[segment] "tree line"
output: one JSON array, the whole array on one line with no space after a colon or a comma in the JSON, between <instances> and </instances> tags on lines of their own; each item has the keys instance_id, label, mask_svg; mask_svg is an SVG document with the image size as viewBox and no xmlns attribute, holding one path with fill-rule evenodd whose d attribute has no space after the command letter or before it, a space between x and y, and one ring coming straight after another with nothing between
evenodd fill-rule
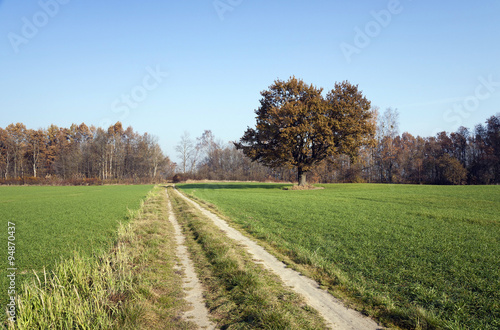
<instances>
[{"instance_id":1,"label":"tree line","mask_svg":"<svg viewBox=\"0 0 500 330\"><path fill-rule=\"evenodd\" d=\"M327 157L309 171L309 183L350 183L355 182L416 184L500 184L500 113L490 117L484 124L478 124L472 129L461 127L454 133L441 132L431 137L414 136L407 132L399 134L398 110L388 109L382 114L378 114L378 109L373 109L377 124L374 146L361 147L353 158L343 154ZM200 136L193 139L186 132L181 138L176 149L180 161L177 167L178 178L185 179L276 181L296 182L297 178L296 170L286 166L270 168L251 160L241 150L237 150L233 143L227 143L217 139L209 129Z\"/></svg>"},{"instance_id":2,"label":"tree line","mask_svg":"<svg viewBox=\"0 0 500 330\"><path fill-rule=\"evenodd\" d=\"M57 183L80 184L102 182L145 182L158 181L173 176L174 165L162 151L158 143L157 138L147 133L142 135L136 132L130 127L123 129L122 123L118 122L106 129L89 126L83 123L79 125L74 124L67 128L52 125L46 129L29 129L22 123L12 124L0 129L0 183Z\"/></svg>"},{"instance_id":3,"label":"tree line","mask_svg":"<svg viewBox=\"0 0 500 330\"><path fill-rule=\"evenodd\" d=\"M472 130L461 126L455 133L439 132L436 136L426 137L414 136L407 132L399 134L397 110L387 109L379 119L376 138L376 146L369 148L363 148L358 154L356 161L352 162L349 158L341 155L330 159L316 168L313 175L317 182L365 182L388 183L437 184L500 184L500 113L490 117L484 124L478 124Z\"/></svg>"},{"instance_id":4,"label":"tree line","mask_svg":"<svg viewBox=\"0 0 500 330\"><path fill-rule=\"evenodd\" d=\"M142 183L169 180L179 181L190 179L293 182L308 175L308 181L314 183L365 182L376 183L451 184L500 184L500 113L488 118L484 124L478 124L472 129L461 127L454 133L441 132L431 137L414 136L407 132L399 134L398 110L388 109L382 114L358 91L357 87L346 82L338 84L324 98L320 89L292 77L287 82L278 80L268 90L262 92L261 106L256 112L258 116L256 128L247 130L240 141L227 143L216 138L209 129L193 140L186 132L181 138L175 149L179 160L178 165L161 151L157 138L147 133L139 134L130 127L124 129L119 121L107 129L81 124L65 128L52 125L46 129L27 129L22 123L12 124L0 129L0 184L49 184Z\"/></svg>"},{"instance_id":5,"label":"tree line","mask_svg":"<svg viewBox=\"0 0 500 330\"><path fill-rule=\"evenodd\" d=\"M182 161L182 173L193 175L198 178L223 179L260 180L264 178L293 181L294 168L299 185L308 188L306 174L311 182L360 182L438 184L500 184L500 113L486 120L486 125L479 124L471 131L463 126L453 133L441 132L433 137L423 138L406 132L400 135L397 110L388 109L380 116L378 108L372 106L357 86L346 81L335 84L333 89L323 95L323 88L308 84L292 75L287 81L277 80L268 89L261 92L260 107L255 110L256 118L255 128L248 128L240 140L228 146L216 142L210 131L206 131L195 143L185 133L176 149Z\"/></svg>"},{"instance_id":6,"label":"tree line","mask_svg":"<svg viewBox=\"0 0 500 330\"><path fill-rule=\"evenodd\" d=\"M21 122L0 129L0 183L50 183L65 182L71 184L79 184L101 182L146 182L170 180L177 174L177 180L191 179L261 181L296 181L296 171L286 166L271 168L253 161L231 143L217 139L210 130L206 130L198 137L193 139L186 132L175 147L179 161L176 165L162 151L155 137L146 133L141 135L129 127L125 130L119 122L105 130L83 124L63 128L52 125L46 129L27 129ZM407 132L400 134L397 110L388 109L377 118L376 146L361 148L354 159L344 155L337 155L326 158L310 170L309 181L315 183L341 183L356 182L434 184L500 184L500 113L471 129L463 127L452 133L442 132L432 137L414 136Z\"/></svg>"}]
</instances>

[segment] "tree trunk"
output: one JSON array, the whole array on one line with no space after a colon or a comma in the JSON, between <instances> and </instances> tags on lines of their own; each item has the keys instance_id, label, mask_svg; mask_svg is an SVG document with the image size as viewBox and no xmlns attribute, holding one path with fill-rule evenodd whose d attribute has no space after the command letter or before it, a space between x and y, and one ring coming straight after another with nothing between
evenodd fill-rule
<instances>
[{"instance_id":1,"label":"tree trunk","mask_svg":"<svg viewBox=\"0 0 500 330\"><path fill-rule=\"evenodd\" d=\"M303 171L302 167L298 167L298 180L299 186L303 186L307 185L306 177L306 173L307 172Z\"/></svg>"},{"instance_id":2,"label":"tree trunk","mask_svg":"<svg viewBox=\"0 0 500 330\"><path fill-rule=\"evenodd\" d=\"M10 154L11 153L7 152L6 164L5 179L9 178L8 177L10 165Z\"/></svg>"}]
</instances>

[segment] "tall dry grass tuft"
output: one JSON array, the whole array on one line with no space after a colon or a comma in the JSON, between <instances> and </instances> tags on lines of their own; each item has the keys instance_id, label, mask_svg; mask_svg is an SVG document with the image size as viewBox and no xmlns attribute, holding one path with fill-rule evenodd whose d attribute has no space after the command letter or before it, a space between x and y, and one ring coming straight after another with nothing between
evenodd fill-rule
<instances>
[{"instance_id":1,"label":"tall dry grass tuft","mask_svg":"<svg viewBox=\"0 0 500 330\"><path fill-rule=\"evenodd\" d=\"M131 261L123 246L123 241L130 241L134 236L130 226L121 224L118 233L118 243L111 253L90 257L86 257L76 253L71 259L62 261L50 272L35 273L35 278L30 282L24 283L20 293L17 298L17 321L8 323L8 329L107 329L117 327L125 320L130 321L130 316L138 314L141 308L140 304L131 304L127 298L133 294L134 288L133 284L134 278L129 266Z\"/></svg>"},{"instance_id":2,"label":"tall dry grass tuft","mask_svg":"<svg viewBox=\"0 0 500 330\"><path fill-rule=\"evenodd\" d=\"M127 224L120 224L117 230L117 238L113 245L90 258L76 252L72 258L58 263L52 272L44 271L36 274L30 282L23 284L17 299L17 322L6 324L9 329L191 329L197 328L194 323L181 319L182 312L189 309L189 305L183 298L185 294L181 288L182 278L173 267L176 263L174 233L173 228L167 220L168 212L166 197L163 187L156 186L141 203L139 211L128 210Z\"/></svg>"}]
</instances>

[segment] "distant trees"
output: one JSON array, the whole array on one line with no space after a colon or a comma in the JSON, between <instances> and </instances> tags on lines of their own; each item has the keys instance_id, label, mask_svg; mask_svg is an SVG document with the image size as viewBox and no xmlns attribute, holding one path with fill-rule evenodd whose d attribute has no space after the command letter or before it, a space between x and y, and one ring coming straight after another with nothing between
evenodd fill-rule
<instances>
[{"instance_id":1,"label":"distant trees","mask_svg":"<svg viewBox=\"0 0 500 330\"><path fill-rule=\"evenodd\" d=\"M26 136L27 140L26 155L25 154L28 164L32 170L32 175L36 178L38 174L38 170L41 165L41 156L46 153L47 138L42 129L36 130L28 129Z\"/></svg>"},{"instance_id":2,"label":"distant trees","mask_svg":"<svg viewBox=\"0 0 500 330\"><path fill-rule=\"evenodd\" d=\"M6 156L11 159L7 159L8 164L13 164L13 173L15 177L24 175L24 163L23 152L26 146L26 126L20 123L15 124L11 124L5 128L7 133L5 147L6 145Z\"/></svg>"},{"instance_id":3,"label":"distant trees","mask_svg":"<svg viewBox=\"0 0 500 330\"><path fill-rule=\"evenodd\" d=\"M388 109L379 119L377 134L377 145L373 148L366 148L360 149L357 162L350 162L344 157L331 157L326 160L333 165L321 164L313 170L313 177L322 182L370 182L393 183L458 184L500 184L500 114L491 117L486 121L486 125L477 125L472 132L465 127L461 127L455 132L450 133L442 132L432 137L416 137L406 132L401 135L393 128L397 128L397 110Z\"/></svg>"},{"instance_id":4,"label":"distant trees","mask_svg":"<svg viewBox=\"0 0 500 330\"><path fill-rule=\"evenodd\" d=\"M486 122L486 126L481 125L477 125L473 134L469 139L469 158L467 161L469 164L470 172L469 179L472 183L485 184L500 183L500 113L495 116L490 117Z\"/></svg>"},{"instance_id":5,"label":"distant trees","mask_svg":"<svg viewBox=\"0 0 500 330\"><path fill-rule=\"evenodd\" d=\"M399 115L398 111L388 108L379 119L379 124L377 128L377 141L375 154L376 156L375 163L378 169L379 177L380 182L392 183L396 174L396 170L395 165L399 150L398 145L400 141L395 140L399 133L399 120L398 122Z\"/></svg>"},{"instance_id":6,"label":"distant trees","mask_svg":"<svg viewBox=\"0 0 500 330\"><path fill-rule=\"evenodd\" d=\"M398 112L394 109L388 109L378 117L376 108L372 110L371 125L377 126L376 145L364 145L359 148L354 158L344 154L336 154L328 156L311 168L309 178L310 182L352 182L438 184L500 184L500 113L488 119L484 125L477 125L472 131L463 127L452 133L441 132L431 137L414 136L407 132L399 134ZM228 144L216 139L211 131L205 130L201 136L191 141L196 157L191 163L196 164L186 176L190 178L217 180L293 181L297 179L296 172L287 166L267 167L250 159L232 143Z\"/></svg>"},{"instance_id":7,"label":"distant trees","mask_svg":"<svg viewBox=\"0 0 500 330\"><path fill-rule=\"evenodd\" d=\"M5 129L0 128L0 166L1 176L4 180L28 177L49 180L81 180L95 178L102 180L115 181L126 180L131 181L149 181L168 178L174 174L175 166L163 153L156 138L148 134L140 135L130 127L124 130L121 123L117 122L106 130L102 128L89 127L83 123L79 125L74 124L69 128L62 128L52 125L46 129L33 130L27 128L21 123L8 125Z\"/></svg>"},{"instance_id":8,"label":"distant trees","mask_svg":"<svg viewBox=\"0 0 500 330\"><path fill-rule=\"evenodd\" d=\"M181 139L177 145L179 157L181 161L177 168L178 172L175 177L175 181L180 181L188 179L231 180L273 181L280 180L291 181L295 176L293 172L285 168L272 169L251 161L241 150L237 150L233 143L226 143L216 138L211 130L206 130L198 137L191 139L185 132L181 137ZM184 172L183 159L185 149L192 150L186 153L186 167ZM186 143L186 136L189 137L189 141ZM190 146L189 148L185 148L186 144Z\"/></svg>"},{"instance_id":9,"label":"distant trees","mask_svg":"<svg viewBox=\"0 0 500 330\"><path fill-rule=\"evenodd\" d=\"M292 77L287 81L276 80L269 88L261 93L260 107L256 110L257 118L256 129L248 128L244 135L235 146L251 159L272 168L293 167L297 168L297 177L300 185L306 185L306 174L319 163L328 157L344 154L354 159L362 146L372 144L375 128L371 120L370 103L355 86L347 82L336 83L334 88L323 98L322 93L323 89L306 84L301 80Z\"/></svg>"},{"instance_id":10,"label":"distant trees","mask_svg":"<svg viewBox=\"0 0 500 330\"><path fill-rule=\"evenodd\" d=\"M216 139L211 131L207 130L193 140L185 133L178 146L185 145L189 147L178 150L187 150L186 167L179 167L185 178L214 180L293 181L297 180L297 172L292 168L303 161L312 183L355 182L431 184L500 184L500 113L488 118L484 125L477 125L472 131L462 126L455 132L442 132L430 137L414 136L408 132L400 133L397 109L387 109L380 115L377 108L370 108L369 115L363 118L366 135L356 142L355 147L350 149L351 144L346 144L344 150L340 144L334 144L337 150L308 164L308 157L318 154L321 146L332 140L320 140L317 135L306 133L318 131L336 135L336 131L321 130L322 124L329 123L329 118L319 125L315 122L321 115L307 113L314 107L319 90L297 81L279 82L267 91L262 92L261 106L258 111L257 127L246 131L244 137L237 143L232 142L228 144ZM342 95L342 88L336 87L337 92L330 92L324 101L334 99L342 105L342 97L331 97L335 95ZM358 119L355 115L350 122L345 120L344 125L349 126ZM260 162L251 161L259 156L268 160ZM369 143L376 128L375 143ZM360 134L347 135L354 139L359 139ZM347 109L345 115L348 119L351 113ZM284 159L277 158L274 154L283 155ZM342 121L333 121L340 127ZM307 119L300 118L301 111ZM366 113L366 108L357 114ZM354 131L359 133L360 129L355 127ZM333 139L339 139L341 134Z\"/></svg>"},{"instance_id":11,"label":"distant trees","mask_svg":"<svg viewBox=\"0 0 500 330\"><path fill-rule=\"evenodd\" d=\"M287 165L271 167L253 161L233 144L218 140L210 130L206 130L198 137L192 139L185 133L183 142L187 142L186 162L178 167L163 153L156 138L149 134L139 134L130 127L124 129L119 122L106 129L81 124L63 128L52 125L45 129L32 130L19 122L0 129L0 183L42 183L61 182L79 184L90 182L149 182L172 178L178 172L183 173L182 178L221 180L284 181L290 182L297 179L297 172ZM435 184L500 184L500 113L487 119L484 124L477 125L472 130L462 127L453 133L441 132L431 137L414 136L406 132L399 134L396 110L389 109L378 117L378 126L375 145L365 144L359 147L354 155L339 153L330 154L310 167L308 179L312 182L365 182ZM376 126L376 109L371 109L370 125Z\"/></svg>"}]
</instances>

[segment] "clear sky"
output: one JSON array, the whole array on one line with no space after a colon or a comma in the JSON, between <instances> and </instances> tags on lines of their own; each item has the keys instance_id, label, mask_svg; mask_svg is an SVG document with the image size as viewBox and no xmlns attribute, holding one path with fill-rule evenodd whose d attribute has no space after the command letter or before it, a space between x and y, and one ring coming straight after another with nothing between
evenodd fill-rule
<instances>
[{"instance_id":1,"label":"clear sky","mask_svg":"<svg viewBox=\"0 0 500 330\"><path fill-rule=\"evenodd\" d=\"M400 111L400 130L428 137L439 131L454 131L461 125L471 128L500 111L500 4L497 0L472 1L386 0L357 1L281 0L270 1L230 0L138 1L122 0L94 1L72 0L0 0L0 127L21 121L30 128L44 128L52 124L68 128L72 123L105 126L119 120L141 133L147 132L157 136L165 152L175 160L174 147L185 130L195 137L210 128L217 138L227 141L240 139L247 126L253 126L261 92L278 78L284 80L293 75L326 90L333 89L335 82L346 80L358 85L368 99L383 111L389 106Z\"/></svg>"}]
</instances>

